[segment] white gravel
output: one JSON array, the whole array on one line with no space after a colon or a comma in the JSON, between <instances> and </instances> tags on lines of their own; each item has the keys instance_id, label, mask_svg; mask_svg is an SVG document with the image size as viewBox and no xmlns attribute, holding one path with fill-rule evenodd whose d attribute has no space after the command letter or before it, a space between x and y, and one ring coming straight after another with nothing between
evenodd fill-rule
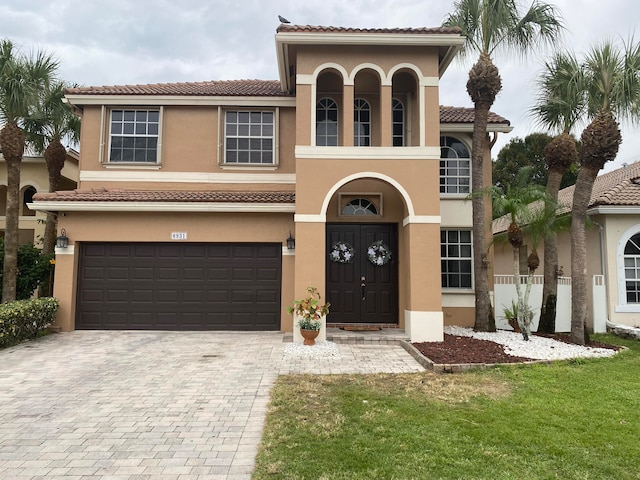
<instances>
[{"instance_id":1,"label":"white gravel","mask_svg":"<svg viewBox=\"0 0 640 480\"><path fill-rule=\"evenodd\" d=\"M337 359L341 358L340 352L336 343L325 341L323 342L316 342L315 345L310 346L299 343L290 343L285 346L284 351L284 358L311 358L315 359L320 358L332 358Z\"/></svg>"},{"instance_id":2,"label":"white gravel","mask_svg":"<svg viewBox=\"0 0 640 480\"><path fill-rule=\"evenodd\" d=\"M500 330L496 332L475 332L470 328L454 326L449 326L444 329L445 333L453 335L471 337L483 340L488 340L503 345L506 353L515 356L544 360L558 360L576 358L599 357L607 357L615 355L616 351L611 349L587 347L569 344L548 338L532 335L529 341L524 341L522 334Z\"/></svg>"}]
</instances>

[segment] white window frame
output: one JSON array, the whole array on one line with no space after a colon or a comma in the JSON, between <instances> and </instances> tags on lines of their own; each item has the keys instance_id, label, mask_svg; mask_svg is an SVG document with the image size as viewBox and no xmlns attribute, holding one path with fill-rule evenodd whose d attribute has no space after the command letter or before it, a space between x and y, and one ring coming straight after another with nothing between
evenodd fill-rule
<instances>
[{"instance_id":1,"label":"white window frame","mask_svg":"<svg viewBox=\"0 0 640 480\"><path fill-rule=\"evenodd\" d=\"M616 312L625 313L635 313L640 312L640 303L628 303L627 299L625 259L626 257L624 252L627 244L633 236L640 234L640 225L636 224L625 231L618 242L616 255L618 288L618 304L615 308Z\"/></svg>"},{"instance_id":2,"label":"white window frame","mask_svg":"<svg viewBox=\"0 0 640 480\"><path fill-rule=\"evenodd\" d=\"M471 191L471 171L472 167L471 162L471 149L469 145L459 138L451 135L441 135L440 140L440 149L446 148L455 153L456 157L442 157L442 153L440 160L440 175L439 179L440 191L440 195L451 196L462 196L466 197ZM450 138L463 145L467 151L468 157L459 157L457 151L450 146L444 145L444 140ZM468 175L447 175L447 170L454 170L458 172L464 168L464 162L467 165ZM447 183L447 179L455 180L453 186ZM461 185L460 180L467 179L467 185ZM456 191L446 191L452 188ZM448 165L449 162L454 163L454 165Z\"/></svg>"},{"instance_id":3,"label":"white window frame","mask_svg":"<svg viewBox=\"0 0 640 480\"><path fill-rule=\"evenodd\" d=\"M108 114L105 110L106 121L108 122L107 130L108 138L108 143L106 151L106 162L103 161L104 157L100 156L102 162L109 165L124 166L154 167L161 163L161 155L162 145L161 138L162 134L163 112L163 107L151 107L143 108L125 106L121 107L115 107L108 109ZM131 138L156 138L156 158L154 162L140 161L112 161L112 155L113 141L114 137ZM132 133L113 133L112 126L114 112L129 112L133 112L135 117L138 112L158 112L157 133L140 133L135 131ZM146 120L147 130L150 122ZM137 124L134 119L134 129ZM130 123L123 120L123 123ZM150 123L155 124L155 122Z\"/></svg>"},{"instance_id":4,"label":"white window frame","mask_svg":"<svg viewBox=\"0 0 640 480\"><path fill-rule=\"evenodd\" d=\"M372 115L372 111L370 103L365 98L354 98L354 146L359 146L368 147L372 145L372 124L371 119ZM369 121L362 121L361 114L366 111L368 113ZM360 133L360 129L361 125L366 131L364 133ZM365 144L362 144L363 140Z\"/></svg>"},{"instance_id":5,"label":"white window frame","mask_svg":"<svg viewBox=\"0 0 640 480\"><path fill-rule=\"evenodd\" d=\"M339 117L340 113L338 104L332 97L322 97L316 102L315 139L315 146L339 146ZM336 131L335 135L326 133L321 137L318 136L318 127L321 122L325 121L328 127L329 124L329 119L320 120L320 112L322 112L324 117L327 117L326 112L330 111L336 111L336 116L335 125ZM328 138L335 138L335 145L326 143ZM325 142L318 142L319 138L325 140Z\"/></svg>"},{"instance_id":6,"label":"white window frame","mask_svg":"<svg viewBox=\"0 0 640 480\"><path fill-rule=\"evenodd\" d=\"M249 167L253 168L268 167L278 166L278 150L277 145L278 137L279 109L273 109L256 108L248 109L240 109L228 108L222 110L222 128L223 134L221 164L226 167ZM271 140L271 162L248 162L228 161L228 148L227 140L230 138L243 139L249 139L249 155L258 150L252 150L251 145L251 140ZM250 119L248 135L240 135L236 130L235 134L228 132L227 114L234 113L239 114L244 113L248 113L250 118L252 114L260 113L261 117L266 113L272 114L272 130L271 135L265 134L262 128L265 124L260 120L261 131L259 135L252 134L251 127L257 127L257 124L252 124ZM260 151L267 151L261 148Z\"/></svg>"},{"instance_id":7,"label":"white window frame","mask_svg":"<svg viewBox=\"0 0 640 480\"><path fill-rule=\"evenodd\" d=\"M470 266L470 273L464 273L446 272L441 266L441 277L447 275L469 276L470 282L469 286L444 286L441 278L441 286L443 290L452 291L452 290L471 291L474 289L473 255L473 235L471 229L461 228L441 228L441 235L440 243L441 247L441 263L448 261L457 261L459 262L468 261ZM449 232L453 231L459 233L464 232L469 232L469 243L462 243L459 238L457 244L449 243L447 239L444 245L442 241L442 234L444 233L447 238ZM468 247L470 252L468 256L461 256L463 255L454 256L442 255L442 250L443 246L449 246L454 245L460 248L462 246ZM448 280L447 284L451 282Z\"/></svg>"}]
</instances>

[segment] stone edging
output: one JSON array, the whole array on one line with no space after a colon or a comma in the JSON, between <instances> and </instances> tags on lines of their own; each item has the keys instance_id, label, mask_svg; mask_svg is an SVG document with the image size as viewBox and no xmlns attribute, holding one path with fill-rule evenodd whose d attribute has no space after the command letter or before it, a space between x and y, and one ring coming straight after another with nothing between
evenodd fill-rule
<instances>
[{"instance_id":1,"label":"stone edging","mask_svg":"<svg viewBox=\"0 0 640 480\"><path fill-rule=\"evenodd\" d=\"M533 360L524 362L506 363L496 363L492 364L480 363L452 364L437 364L425 356L415 347L410 342L404 341L400 341L399 344L419 363L426 369L438 373L459 373L475 369L483 370L500 366L526 365L539 364L550 364L554 362L551 360Z\"/></svg>"}]
</instances>

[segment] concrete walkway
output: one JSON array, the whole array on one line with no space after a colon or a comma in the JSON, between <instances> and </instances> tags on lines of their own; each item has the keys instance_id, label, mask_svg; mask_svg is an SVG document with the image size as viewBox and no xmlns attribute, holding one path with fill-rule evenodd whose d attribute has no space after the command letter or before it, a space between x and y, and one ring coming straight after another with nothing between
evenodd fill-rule
<instances>
[{"instance_id":1,"label":"concrete walkway","mask_svg":"<svg viewBox=\"0 0 640 480\"><path fill-rule=\"evenodd\" d=\"M296 373L337 373L410 372L423 370L400 345L339 344L341 359L295 360L283 359L283 333L191 332L134 332L78 331L52 335L0 351L0 479L143 480L250 479L269 401L270 390L279 374Z\"/></svg>"}]
</instances>

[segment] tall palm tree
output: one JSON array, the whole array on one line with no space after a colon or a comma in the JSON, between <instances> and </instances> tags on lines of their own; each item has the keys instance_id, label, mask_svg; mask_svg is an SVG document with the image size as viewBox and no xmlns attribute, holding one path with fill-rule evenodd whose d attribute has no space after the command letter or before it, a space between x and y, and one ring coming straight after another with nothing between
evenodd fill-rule
<instances>
[{"instance_id":1,"label":"tall palm tree","mask_svg":"<svg viewBox=\"0 0 640 480\"><path fill-rule=\"evenodd\" d=\"M47 167L49 179L49 191L54 192L60 188L62 177L61 172L65 163L67 152L61 141L66 140L75 143L79 141L80 129L80 118L74 114L64 100L64 89L71 86L61 81L54 81L42 90L35 114L25 121L25 126L27 141L37 153L43 153ZM42 250L45 255L53 253L55 245L57 218L55 214L48 212L46 223Z\"/></svg>"},{"instance_id":2,"label":"tall palm tree","mask_svg":"<svg viewBox=\"0 0 640 480\"><path fill-rule=\"evenodd\" d=\"M538 83L539 93L537 102L531 111L537 117L540 124L552 130L561 131L545 148L544 153L547 161L548 171L546 190L547 195L550 200L546 207L549 214L553 212L558 200L558 194L563 176L578 159L576 143L571 131L585 112L584 80L581 66L574 54L568 53L557 53L546 63ZM547 215L549 224L544 239L544 260L543 265L544 279L540 319L538 331L549 333L555 333L555 324L557 297L558 250L556 229L552 228L553 216Z\"/></svg>"},{"instance_id":3,"label":"tall palm tree","mask_svg":"<svg viewBox=\"0 0 640 480\"><path fill-rule=\"evenodd\" d=\"M553 6L536 0L523 14L518 2L514 0L459 0L454 3L454 11L446 17L443 26L459 26L466 39L462 52L463 57L473 53L479 55L478 62L470 69L467 90L474 104L474 123L472 151L472 193L479 192L485 187L483 159L487 141L487 126L489 110L502 87L498 70L491 58L496 51L514 51L524 55L537 46L550 43L557 39L563 28L559 15ZM486 215L485 206L486 199L479 195L472 195L475 305L475 329L481 331L495 330L495 321L490 303L488 271L483 261L487 254L487 235L490 218Z\"/></svg>"},{"instance_id":4,"label":"tall palm tree","mask_svg":"<svg viewBox=\"0 0 640 480\"><path fill-rule=\"evenodd\" d=\"M0 131L0 144L7 166L7 193L4 262L3 270L2 301L7 302L15 300L16 296L17 255L18 250L20 194L20 168L25 145L25 136L21 126L23 121L31 115L37 102L39 90L51 79L57 67L57 63L52 56L39 51L35 55L27 56L20 53L9 40L1 40L0 45L0 123L5 124Z\"/></svg>"},{"instance_id":5,"label":"tall palm tree","mask_svg":"<svg viewBox=\"0 0 640 480\"><path fill-rule=\"evenodd\" d=\"M634 44L631 39L622 49L608 40L591 48L586 57L583 67L585 77L588 114L592 121L583 131L581 137L582 144L579 156L580 166L573 197L571 243L572 301L571 336L572 341L579 344L585 344L588 339L586 332L587 304L586 217L594 182L599 172L607 162L615 158L622 140L617 119L628 120L637 123L640 119L640 43Z\"/></svg>"}]
</instances>

